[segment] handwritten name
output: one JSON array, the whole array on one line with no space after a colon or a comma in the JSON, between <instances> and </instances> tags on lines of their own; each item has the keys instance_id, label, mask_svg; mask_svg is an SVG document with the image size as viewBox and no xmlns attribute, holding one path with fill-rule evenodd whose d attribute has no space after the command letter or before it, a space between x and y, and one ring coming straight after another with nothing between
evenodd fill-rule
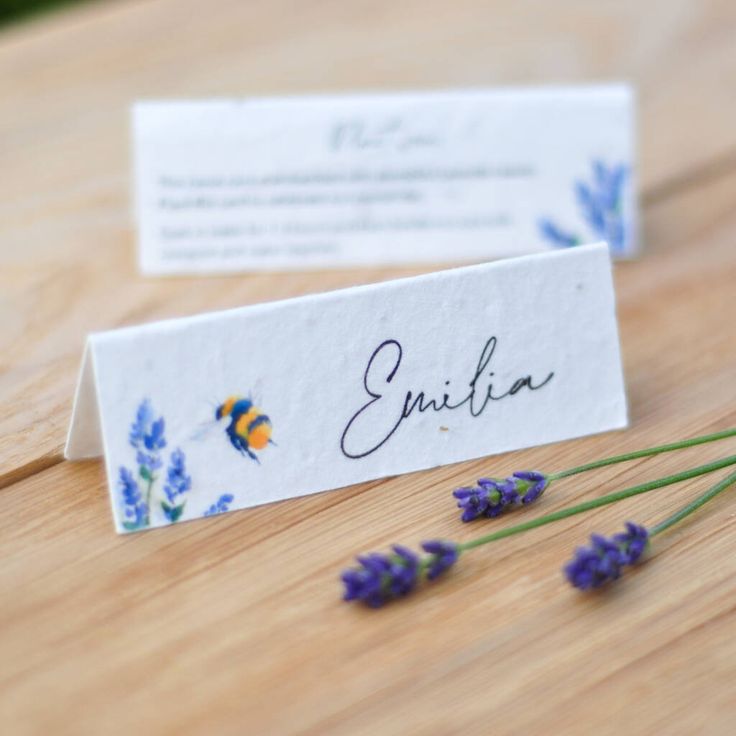
<instances>
[{"instance_id":1,"label":"handwritten name","mask_svg":"<svg viewBox=\"0 0 736 736\"><path fill-rule=\"evenodd\" d=\"M341 436L340 448L345 456L352 459L359 459L370 455L388 442L404 421L413 415L431 410L437 412L458 410L465 406L472 418L480 417L491 403L512 397L524 389L536 391L547 385L553 378L555 372L550 372L543 380L536 382L530 374L515 379L511 384L500 389L493 383L494 371L489 370L499 340L493 335L486 342L482 350L473 376L468 385L469 389L463 397L453 401L446 388L441 398L429 397L425 391L402 391L394 381L399 371L403 356L403 348L397 339L384 340L373 352L367 363L363 377L363 387L369 398L348 421ZM352 439L361 423L371 428L369 433L373 438L368 445L362 447ZM445 387L450 386L450 380L444 380Z\"/></svg>"}]
</instances>

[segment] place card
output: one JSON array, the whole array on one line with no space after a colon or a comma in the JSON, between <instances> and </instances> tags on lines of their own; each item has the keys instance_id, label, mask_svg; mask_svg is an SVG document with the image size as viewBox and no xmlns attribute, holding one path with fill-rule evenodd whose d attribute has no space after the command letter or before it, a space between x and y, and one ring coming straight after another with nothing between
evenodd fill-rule
<instances>
[{"instance_id":1,"label":"place card","mask_svg":"<svg viewBox=\"0 0 736 736\"><path fill-rule=\"evenodd\" d=\"M133 109L134 175L140 266L145 274L189 274L261 269L323 268L398 263L479 261L606 240L614 256L629 257L637 251L637 214L632 91L625 85L605 85L232 100L138 102Z\"/></svg>"},{"instance_id":2,"label":"place card","mask_svg":"<svg viewBox=\"0 0 736 736\"><path fill-rule=\"evenodd\" d=\"M104 454L115 523L121 533L304 495L365 481L626 426L626 409L609 254L603 244L432 273L427 275L94 334L88 338L65 455L72 460Z\"/></svg>"}]
</instances>

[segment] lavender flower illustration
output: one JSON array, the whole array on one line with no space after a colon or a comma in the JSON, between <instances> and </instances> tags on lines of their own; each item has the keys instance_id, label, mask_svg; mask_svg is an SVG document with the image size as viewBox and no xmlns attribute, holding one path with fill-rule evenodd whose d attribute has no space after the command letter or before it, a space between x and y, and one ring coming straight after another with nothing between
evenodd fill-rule
<instances>
[{"instance_id":1,"label":"lavender flower illustration","mask_svg":"<svg viewBox=\"0 0 736 736\"><path fill-rule=\"evenodd\" d=\"M601 160L594 160L592 166L592 179L589 183L579 179L574 184L575 194L581 214L592 235L607 242L613 253L621 253L625 251L629 235L623 212L623 200L624 186L628 178L629 168L623 164L609 166ZM573 247L585 241L584 237L559 225L549 218L541 218L538 224L541 235L555 247Z\"/></svg>"},{"instance_id":2,"label":"lavender flower illustration","mask_svg":"<svg viewBox=\"0 0 736 736\"><path fill-rule=\"evenodd\" d=\"M162 415L157 418L149 399L144 399L139 405L128 435L129 444L135 451L135 459L138 466L137 475L122 465L119 470L119 489L121 494L124 517L123 526L128 532L150 527L154 489L159 478L158 472L163 466L162 452L167 446L165 435L165 421ZM186 471L184 452L178 448L170 453L160 507L166 519L173 524L181 517L186 503L185 496L191 488L191 478Z\"/></svg>"},{"instance_id":3,"label":"lavender flower illustration","mask_svg":"<svg viewBox=\"0 0 736 736\"><path fill-rule=\"evenodd\" d=\"M148 514L148 506L144 500L137 482L130 471L124 467L121 467L119 473L119 488L122 495L125 520L123 524L126 529L131 530L141 528L147 524Z\"/></svg>"},{"instance_id":4,"label":"lavender flower illustration","mask_svg":"<svg viewBox=\"0 0 736 736\"><path fill-rule=\"evenodd\" d=\"M163 416L156 417L150 399L144 399L138 407L128 435L129 444L135 451L135 460L137 464L137 474L124 466L119 467L118 487L123 511L123 528L127 531L134 531L150 527L152 510L159 508L167 522L174 523L180 520L184 512L188 496L192 489L192 479L186 469L186 456L181 448L174 449L169 455L162 487L157 491L160 470L164 465L163 451L167 446L165 431L166 425ZM201 514L207 516L227 512L235 497L230 494L223 494ZM154 494L158 494L158 503L154 504Z\"/></svg>"},{"instance_id":5,"label":"lavender flower illustration","mask_svg":"<svg viewBox=\"0 0 736 736\"><path fill-rule=\"evenodd\" d=\"M150 401L146 398L140 405L130 429L129 438L130 445L136 450L136 461L139 466L139 471L142 478L150 482L155 471L161 467L160 451L166 446L166 441L164 436L165 424L163 417L154 420L154 413Z\"/></svg>"},{"instance_id":6,"label":"lavender flower illustration","mask_svg":"<svg viewBox=\"0 0 736 736\"><path fill-rule=\"evenodd\" d=\"M234 501L234 496L230 494L224 494L219 497L217 501L208 508L202 515L205 517L211 516L227 512L229 509L229 505Z\"/></svg>"},{"instance_id":7,"label":"lavender flower illustration","mask_svg":"<svg viewBox=\"0 0 736 736\"><path fill-rule=\"evenodd\" d=\"M171 453L164 491L167 500L161 500L161 506L165 516L169 521L174 522L179 519L184 509L187 500L180 500L191 489L191 477L186 474L184 453L179 449Z\"/></svg>"}]
</instances>

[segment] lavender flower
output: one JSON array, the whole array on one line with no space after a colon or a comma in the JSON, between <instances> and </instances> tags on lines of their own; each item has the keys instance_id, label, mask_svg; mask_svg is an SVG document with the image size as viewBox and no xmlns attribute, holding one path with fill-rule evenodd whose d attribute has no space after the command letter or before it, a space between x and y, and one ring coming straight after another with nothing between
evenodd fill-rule
<instances>
[{"instance_id":1,"label":"lavender flower","mask_svg":"<svg viewBox=\"0 0 736 736\"><path fill-rule=\"evenodd\" d=\"M183 512L186 501L181 502L181 497L191 489L191 477L186 474L185 461L185 454L178 448L171 453L167 470L167 478L163 489L168 501L161 501L161 507L167 519L172 522L177 521Z\"/></svg>"},{"instance_id":2,"label":"lavender flower","mask_svg":"<svg viewBox=\"0 0 736 736\"><path fill-rule=\"evenodd\" d=\"M549 484L547 476L536 471L524 471L515 473L504 480L489 478L482 478L478 480L476 487L464 487L456 489L453 493L458 502L458 507L462 509L461 517L464 522L468 522L480 517L494 518L503 513L507 508L517 505L528 505L540 497Z\"/></svg>"},{"instance_id":3,"label":"lavender flower","mask_svg":"<svg viewBox=\"0 0 736 736\"><path fill-rule=\"evenodd\" d=\"M358 600L371 607L379 607L391 600L402 597L414 590L424 571L427 579L432 580L451 567L457 559L459 552L458 546L454 543L437 540L422 543L422 548L428 555L421 559L416 553L405 547L398 545L392 546L393 554L373 553L356 557L361 566L345 570L342 574L341 578L345 587L344 601Z\"/></svg>"},{"instance_id":4,"label":"lavender flower","mask_svg":"<svg viewBox=\"0 0 736 736\"><path fill-rule=\"evenodd\" d=\"M379 607L391 599L408 594L416 585L419 567L419 558L414 552L396 544L393 548L394 555L373 553L356 557L361 567L343 571L342 580L345 586L344 601L359 600L371 607Z\"/></svg>"},{"instance_id":5,"label":"lavender flower","mask_svg":"<svg viewBox=\"0 0 736 736\"><path fill-rule=\"evenodd\" d=\"M607 538L597 534L591 535L591 545L587 547L578 547L573 558L564 566L564 573L571 585L582 590L597 588L610 581L615 580L620 576L623 567L634 564L640 559L648 543L649 533L646 528L631 522L626 522L626 531Z\"/></svg>"},{"instance_id":6,"label":"lavender flower","mask_svg":"<svg viewBox=\"0 0 736 736\"><path fill-rule=\"evenodd\" d=\"M546 475L537 471L520 471L513 474L512 478L516 479L516 492L521 504L527 505L533 502L539 498L549 485L549 481Z\"/></svg>"},{"instance_id":7,"label":"lavender flower","mask_svg":"<svg viewBox=\"0 0 736 736\"><path fill-rule=\"evenodd\" d=\"M230 494L224 494L219 497L217 501L208 508L202 515L206 517L215 515L229 511L229 505L234 500L234 496Z\"/></svg>"},{"instance_id":8,"label":"lavender flower","mask_svg":"<svg viewBox=\"0 0 736 736\"><path fill-rule=\"evenodd\" d=\"M645 551L649 540L649 532L646 527L630 522L626 522L626 532L624 532L614 535L613 540L620 548L624 557L625 564L632 565L637 562Z\"/></svg>"},{"instance_id":9,"label":"lavender flower","mask_svg":"<svg viewBox=\"0 0 736 736\"><path fill-rule=\"evenodd\" d=\"M154 420L152 407L149 399L144 399L139 406L134 420L131 426L129 434L129 443L135 448L139 447L143 442L151 424Z\"/></svg>"},{"instance_id":10,"label":"lavender flower","mask_svg":"<svg viewBox=\"0 0 736 736\"><path fill-rule=\"evenodd\" d=\"M606 240L613 251L620 251L624 245L624 228L621 215L621 197L627 168L623 165L608 167L601 161L594 161L593 166L593 183L589 185L582 181L576 182L576 195L583 215L594 234Z\"/></svg>"},{"instance_id":11,"label":"lavender flower","mask_svg":"<svg viewBox=\"0 0 736 736\"><path fill-rule=\"evenodd\" d=\"M581 180L575 181L575 194L581 214L594 237L605 240L613 252L620 252L625 249L627 236L622 210L622 199L628 168L622 164L608 167L603 161L597 160L592 163L593 174L591 183ZM552 244L559 247L574 247L585 240L581 237L560 227L550 219L542 218L538 224L541 235Z\"/></svg>"},{"instance_id":12,"label":"lavender flower","mask_svg":"<svg viewBox=\"0 0 736 736\"><path fill-rule=\"evenodd\" d=\"M573 247L579 245L581 241L579 237L561 228L549 219L543 217L538 223L541 234L547 240L559 247Z\"/></svg>"},{"instance_id":13,"label":"lavender flower","mask_svg":"<svg viewBox=\"0 0 736 736\"><path fill-rule=\"evenodd\" d=\"M454 565L458 558L460 551L458 545L451 542L440 540L434 540L422 543L421 548L431 556L426 560L427 568L427 579L433 580Z\"/></svg>"},{"instance_id":14,"label":"lavender flower","mask_svg":"<svg viewBox=\"0 0 736 736\"><path fill-rule=\"evenodd\" d=\"M143 480L152 481L154 471L160 468L162 463L160 456L160 450L166 446L166 441L164 436L165 424L163 416L155 420L153 409L149 400L145 399L138 408L135 419L131 426L129 434L129 441L132 447L137 450L136 461L139 466L139 472Z\"/></svg>"},{"instance_id":15,"label":"lavender flower","mask_svg":"<svg viewBox=\"0 0 736 736\"><path fill-rule=\"evenodd\" d=\"M494 517L502 511L500 482L489 478L480 478L476 487L461 487L454 490L453 495L458 501L457 506L462 509L461 519L465 522L469 522L481 516Z\"/></svg>"},{"instance_id":16,"label":"lavender flower","mask_svg":"<svg viewBox=\"0 0 736 736\"><path fill-rule=\"evenodd\" d=\"M125 519L122 525L128 530L132 530L137 529L147 524L148 507L143 498L139 487L131 472L126 467L120 467L119 476L119 486L123 499Z\"/></svg>"}]
</instances>

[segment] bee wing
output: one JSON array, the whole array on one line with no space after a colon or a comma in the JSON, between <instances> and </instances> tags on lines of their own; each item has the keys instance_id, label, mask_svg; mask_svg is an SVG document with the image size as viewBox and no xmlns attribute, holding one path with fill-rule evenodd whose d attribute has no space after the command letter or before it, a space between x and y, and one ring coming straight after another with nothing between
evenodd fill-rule
<instances>
[{"instance_id":1,"label":"bee wing","mask_svg":"<svg viewBox=\"0 0 736 736\"><path fill-rule=\"evenodd\" d=\"M218 423L213 420L212 421L202 422L192 434L190 437L191 440L199 441L204 439L208 436L212 434L214 430L218 428Z\"/></svg>"}]
</instances>

